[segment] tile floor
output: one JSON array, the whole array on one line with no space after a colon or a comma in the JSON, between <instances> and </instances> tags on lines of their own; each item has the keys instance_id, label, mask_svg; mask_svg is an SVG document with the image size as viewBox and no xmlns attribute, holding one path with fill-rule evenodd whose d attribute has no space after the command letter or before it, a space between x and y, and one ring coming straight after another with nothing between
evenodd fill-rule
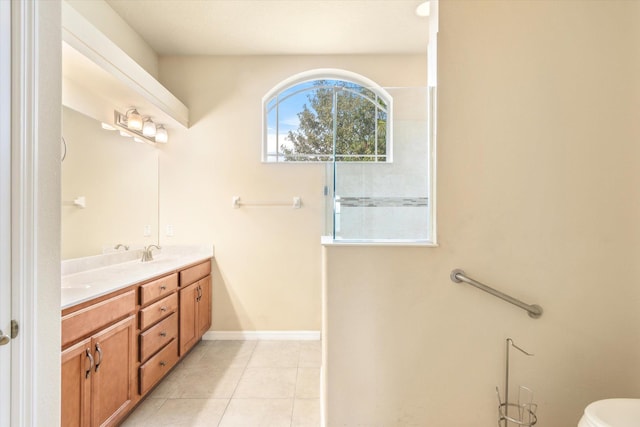
<instances>
[{"instance_id":1,"label":"tile floor","mask_svg":"<svg viewBox=\"0 0 640 427\"><path fill-rule=\"evenodd\" d=\"M203 341L197 345L128 418L121 426L128 427L154 426L191 427L205 426L210 427L263 427L316 427L320 425L319 383L320 375L321 345L319 341Z\"/></svg>"}]
</instances>

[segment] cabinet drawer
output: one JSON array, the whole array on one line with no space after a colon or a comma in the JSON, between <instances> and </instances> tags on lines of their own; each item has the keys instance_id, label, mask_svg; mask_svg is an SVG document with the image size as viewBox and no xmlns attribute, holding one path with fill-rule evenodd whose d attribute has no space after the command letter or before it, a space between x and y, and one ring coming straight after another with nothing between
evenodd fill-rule
<instances>
[{"instance_id":1,"label":"cabinet drawer","mask_svg":"<svg viewBox=\"0 0 640 427\"><path fill-rule=\"evenodd\" d=\"M140 334L140 361L143 362L161 348L174 338L177 338L178 324L178 317L177 313L174 313L146 331Z\"/></svg>"},{"instance_id":2,"label":"cabinet drawer","mask_svg":"<svg viewBox=\"0 0 640 427\"><path fill-rule=\"evenodd\" d=\"M178 287L178 277L176 273L174 274L158 279L140 286L140 302L143 306L153 301L170 293Z\"/></svg>"},{"instance_id":3,"label":"cabinet drawer","mask_svg":"<svg viewBox=\"0 0 640 427\"><path fill-rule=\"evenodd\" d=\"M144 394L164 376L174 366L178 359L178 344L176 339L174 339L165 347L148 361L139 367L140 389L140 394Z\"/></svg>"},{"instance_id":4,"label":"cabinet drawer","mask_svg":"<svg viewBox=\"0 0 640 427\"><path fill-rule=\"evenodd\" d=\"M125 317L129 314L134 312L136 308L135 290L132 290L116 296L67 315L63 317L61 322L62 348L78 339L88 335L115 321Z\"/></svg>"},{"instance_id":5,"label":"cabinet drawer","mask_svg":"<svg viewBox=\"0 0 640 427\"><path fill-rule=\"evenodd\" d=\"M140 329L143 330L159 320L169 315L177 310L178 304L178 295L174 292L173 294L140 310Z\"/></svg>"},{"instance_id":6,"label":"cabinet drawer","mask_svg":"<svg viewBox=\"0 0 640 427\"><path fill-rule=\"evenodd\" d=\"M211 270L211 261L207 259L207 261L184 270L180 271L180 286L184 287L210 274Z\"/></svg>"}]
</instances>

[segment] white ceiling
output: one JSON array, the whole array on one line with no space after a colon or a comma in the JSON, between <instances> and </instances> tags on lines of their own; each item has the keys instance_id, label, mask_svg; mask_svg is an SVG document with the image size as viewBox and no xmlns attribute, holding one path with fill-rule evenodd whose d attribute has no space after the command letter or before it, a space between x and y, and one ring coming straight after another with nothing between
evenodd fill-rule
<instances>
[{"instance_id":1,"label":"white ceiling","mask_svg":"<svg viewBox=\"0 0 640 427\"><path fill-rule=\"evenodd\" d=\"M375 54L426 53L428 37L428 18L418 17L414 10L423 1L417 0L160 0L107 0L108 4L160 55L266 55L289 54Z\"/></svg>"}]
</instances>

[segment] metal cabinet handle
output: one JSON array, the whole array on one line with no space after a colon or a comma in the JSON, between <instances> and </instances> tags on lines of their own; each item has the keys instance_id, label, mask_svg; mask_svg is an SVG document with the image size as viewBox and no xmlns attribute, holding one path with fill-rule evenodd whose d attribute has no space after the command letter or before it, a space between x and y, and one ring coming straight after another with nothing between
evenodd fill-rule
<instances>
[{"instance_id":1,"label":"metal cabinet handle","mask_svg":"<svg viewBox=\"0 0 640 427\"><path fill-rule=\"evenodd\" d=\"M85 370L85 379L89 378L90 375L94 365L94 361L90 348L87 348L85 351L85 357L89 359L90 364L88 368L88 369Z\"/></svg>"},{"instance_id":2,"label":"metal cabinet handle","mask_svg":"<svg viewBox=\"0 0 640 427\"><path fill-rule=\"evenodd\" d=\"M98 372L99 367L102 362L103 358L102 350L99 345L99 343L96 343L95 348L96 351L99 358L95 358L97 359L95 363L95 372Z\"/></svg>"},{"instance_id":3,"label":"metal cabinet handle","mask_svg":"<svg viewBox=\"0 0 640 427\"><path fill-rule=\"evenodd\" d=\"M167 335L166 331L162 331L161 333L160 331L160 336L162 337L166 337Z\"/></svg>"},{"instance_id":4,"label":"metal cabinet handle","mask_svg":"<svg viewBox=\"0 0 640 427\"><path fill-rule=\"evenodd\" d=\"M160 309L161 312L163 312L167 311L168 308L165 306L161 306Z\"/></svg>"},{"instance_id":5,"label":"metal cabinet handle","mask_svg":"<svg viewBox=\"0 0 640 427\"><path fill-rule=\"evenodd\" d=\"M167 365L168 364L164 361L160 361L160 366L161 366L163 367Z\"/></svg>"},{"instance_id":6,"label":"metal cabinet handle","mask_svg":"<svg viewBox=\"0 0 640 427\"><path fill-rule=\"evenodd\" d=\"M166 290L167 289L166 285L162 285L161 287L160 285L160 290Z\"/></svg>"}]
</instances>

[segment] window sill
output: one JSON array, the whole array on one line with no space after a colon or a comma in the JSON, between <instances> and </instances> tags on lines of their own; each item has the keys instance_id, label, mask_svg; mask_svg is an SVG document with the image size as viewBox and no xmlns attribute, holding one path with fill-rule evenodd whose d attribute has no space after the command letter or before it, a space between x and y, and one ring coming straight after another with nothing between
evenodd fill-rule
<instances>
[{"instance_id":1,"label":"window sill","mask_svg":"<svg viewBox=\"0 0 640 427\"><path fill-rule=\"evenodd\" d=\"M321 236L321 244L324 246L361 246L365 247L372 246L383 246L387 247L391 246L404 247L438 247L439 245L434 242L423 240L415 240L371 239L372 240L364 239L335 239L330 236Z\"/></svg>"}]
</instances>

